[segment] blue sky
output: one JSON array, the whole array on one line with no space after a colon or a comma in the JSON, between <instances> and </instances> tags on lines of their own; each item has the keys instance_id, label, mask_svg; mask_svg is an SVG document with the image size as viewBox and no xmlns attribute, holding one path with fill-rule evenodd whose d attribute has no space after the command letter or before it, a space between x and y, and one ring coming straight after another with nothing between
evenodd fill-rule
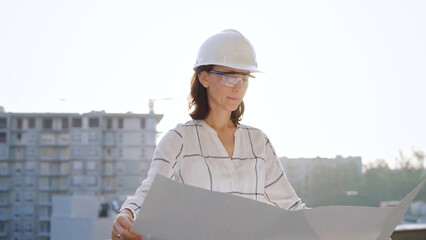
<instances>
[{"instance_id":1,"label":"blue sky","mask_svg":"<svg viewBox=\"0 0 426 240\"><path fill-rule=\"evenodd\" d=\"M148 113L148 100L155 97L155 112L166 114L158 129L163 132L189 119L186 101L192 69L199 46L209 36L227 28L234 28L242 32L253 44L257 52L259 67L264 73L251 82L245 100L247 108L243 122L261 129L270 137L279 156L306 157L362 156L365 162L385 157L391 164L401 148L408 157L412 148L426 150L426 30L426 1L389 1L381 0L365 1L133 1L81 1L36 1L0 0L0 105L10 112L84 112L95 111Z\"/></svg>"}]
</instances>

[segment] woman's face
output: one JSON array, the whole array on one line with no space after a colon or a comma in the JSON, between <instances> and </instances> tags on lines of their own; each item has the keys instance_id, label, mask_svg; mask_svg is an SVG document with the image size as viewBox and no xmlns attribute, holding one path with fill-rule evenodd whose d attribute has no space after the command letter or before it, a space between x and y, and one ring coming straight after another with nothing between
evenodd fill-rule
<instances>
[{"instance_id":1,"label":"woman's face","mask_svg":"<svg viewBox=\"0 0 426 240\"><path fill-rule=\"evenodd\" d=\"M223 75L220 75L206 71L199 74L199 78L201 83L207 90L209 104L211 111L218 111L222 110L230 112L236 110L242 101L244 97L248 87L248 80L244 80L240 81L233 86L225 81L234 79L223 79ZM229 72L248 73L251 71L231 68L223 66L216 65L211 69L218 72ZM237 74L235 75L229 75L238 78L243 76Z\"/></svg>"}]
</instances>

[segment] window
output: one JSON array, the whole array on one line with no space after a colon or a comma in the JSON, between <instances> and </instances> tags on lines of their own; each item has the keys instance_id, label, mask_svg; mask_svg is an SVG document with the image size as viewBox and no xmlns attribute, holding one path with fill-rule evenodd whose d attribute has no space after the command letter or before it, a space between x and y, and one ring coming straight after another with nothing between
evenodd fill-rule
<instances>
[{"instance_id":1,"label":"window","mask_svg":"<svg viewBox=\"0 0 426 240\"><path fill-rule=\"evenodd\" d=\"M80 143L81 141L81 133L79 132L73 132L71 135L71 139L72 143Z\"/></svg>"},{"instance_id":2,"label":"window","mask_svg":"<svg viewBox=\"0 0 426 240\"><path fill-rule=\"evenodd\" d=\"M20 202L21 198L21 193L19 192L15 192L14 195L14 201L16 202Z\"/></svg>"},{"instance_id":3,"label":"window","mask_svg":"<svg viewBox=\"0 0 426 240\"><path fill-rule=\"evenodd\" d=\"M105 163L104 168L105 175L106 174L113 174L113 171L114 167L113 163Z\"/></svg>"},{"instance_id":4,"label":"window","mask_svg":"<svg viewBox=\"0 0 426 240\"><path fill-rule=\"evenodd\" d=\"M0 118L0 129L4 129L7 128L7 119L5 118Z\"/></svg>"},{"instance_id":5,"label":"window","mask_svg":"<svg viewBox=\"0 0 426 240\"><path fill-rule=\"evenodd\" d=\"M52 178L46 177L41 177L37 180L39 180L39 186L44 189L49 189L52 185Z\"/></svg>"},{"instance_id":6,"label":"window","mask_svg":"<svg viewBox=\"0 0 426 240\"><path fill-rule=\"evenodd\" d=\"M22 143L22 139L23 139L22 133L17 133L16 135L16 139L17 143Z\"/></svg>"},{"instance_id":7,"label":"window","mask_svg":"<svg viewBox=\"0 0 426 240\"><path fill-rule=\"evenodd\" d=\"M28 121L28 128L33 129L35 128L35 124L36 122L34 118L29 118Z\"/></svg>"},{"instance_id":8,"label":"window","mask_svg":"<svg viewBox=\"0 0 426 240\"><path fill-rule=\"evenodd\" d=\"M106 120L106 125L107 129L112 129L112 120L113 119L109 118L107 119Z\"/></svg>"},{"instance_id":9,"label":"window","mask_svg":"<svg viewBox=\"0 0 426 240\"><path fill-rule=\"evenodd\" d=\"M114 134L110 132L107 132L104 136L104 143L107 145L112 146L110 145L115 145L114 136Z\"/></svg>"},{"instance_id":10,"label":"window","mask_svg":"<svg viewBox=\"0 0 426 240\"><path fill-rule=\"evenodd\" d=\"M68 118L62 118L62 129L68 129L69 127L69 125Z\"/></svg>"},{"instance_id":11,"label":"window","mask_svg":"<svg viewBox=\"0 0 426 240\"><path fill-rule=\"evenodd\" d=\"M15 232L19 232L20 230L20 222L18 221L13 221L13 231Z\"/></svg>"},{"instance_id":12,"label":"window","mask_svg":"<svg viewBox=\"0 0 426 240\"><path fill-rule=\"evenodd\" d=\"M32 217L34 214L34 210L33 206L25 206L25 216L28 217Z\"/></svg>"},{"instance_id":13,"label":"window","mask_svg":"<svg viewBox=\"0 0 426 240\"><path fill-rule=\"evenodd\" d=\"M69 144L69 134L67 133L63 133L65 134L60 134L58 137L59 143L62 144Z\"/></svg>"},{"instance_id":14,"label":"window","mask_svg":"<svg viewBox=\"0 0 426 240\"><path fill-rule=\"evenodd\" d=\"M5 192L1 192L0 195L0 203L5 204L9 203L8 202L8 195L7 191L5 194ZM1 219L1 215L0 217Z\"/></svg>"},{"instance_id":15,"label":"window","mask_svg":"<svg viewBox=\"0 0 426 240\"><path fill-rule=\"evenodd\" d=\"M36 140L36 134L34 133L29 132L28 134L27 132L27 142L30 143L34 143Z\"/></svg>"},{"instance_id":16,"label":"window","mask_svg":"<svg viewBox=\"0 0 426 240\"><path fill-rule=\"evenodd\" d=\"M22 163L20 162L16 163L14 165L14 170L16 173L20 173L22 168Z\"/></svg>"},{"instance_id":17,"label":"window","mask_svg":"<svg viewBox=\"0 0 426 240\"><path fill-rule=\"evenodd\" d=\"M113 179L109 178L104 178L103 181L103 185L105 189L110 189L114 187Z\"/></svg>"},{"instance_id":18,"label":"window","mask_svg":"<svg viewBox=\"0 0 426 240\"><path fill-rule=\"evenodd\" d=\"M8 188L8 177L0 177L0 188L4 188L2 189Z\"/></svg>"},{"instance_id":19,"label":"window","mask_svg":"<svg viewBox=\"0 0 426 240\"><path fill-rule=\"evenodd\" d=\"M80 147L72 147L71 150L71 158L77 159L81 159L83 156L83 149Z\"/></svg>"},{"instance_id":20,"label":"window","mask_svg":"<svg viewBox=\"0 0 426 240\"><path fill-rule=\"evenodd\" d=\"M98 185L97 181L97 177L95 176L88 176L86 177L87 185L88 186L96 186Z\"/></svg>"},{"instance_id":21,"label":"window","mask_svg":"<svg viewBox=\"0 0 426 240\"><path fill-rule=\"evenodd\" d=\"M45 133L47 134L41 134L41 143L44 144L54 144L55 142L55 138L54 134L49 134Z\"/></svg>"},{"instance_id":22,"label":"window","mask_svg":"<svg viewBox=\"0 0 426 240\"><path fill-rule=\"evenodd\" d=\"M21 177L19 176L15 176L14 179L14 186L16 187L20 187L21 185Z\"/></svg>"},{"instance_id":23,"label":"window","mask_svg":"<svg viewBox=\"0 0 426 240\"><path fill-rule=\"evenodd\" d=\"M73 162L73 170L76 171L81 171L82 169L82 162L80 161L77 161Z\"/></svg>"},{"instance_id":24,"label":"window","mask_svg":"<svg viewBox=\"0 0 426 240\"><path fill-rule=\"evenodd\" d=\"M14 153L15 151L15 159L21 160L22 158L23 160L23 154L24 156L23 152L23 148L21 147L16 147Z\"/></svg>"},{"instance_id":25,"label":"window","mask_svg":"<svg viewBox=\"0 0 426 240\"><path fill-rule=\"evenodd\" d=\"M94 158L99 156L99 149L96 147L89 147L88 152L88 157Z\"/></svg>"},{"instance_id":26,"label":"window","mask_svg":"<svg viewBox=\"0 0 426 240\"><path fill-rule=\"evenodd\" d=\"M33 187L34 185L34 183L35 181L33 176L26 176L25 179L25 185L28 187Z\"/></svg>"},{"instance_id":27,"label":"window","mask_svg":"<svg viewBox=\"0 0 426 240\"><path fill-rule=\"evenodd\" d=\"M0 173L8 173L8 163L6 162L0 162Z\"/></svg>"},{"instance_id":28,"label":"window","mask_svg":"<svg viewBox=\"0 0 426 240\"><path fill-rule=\"evenodd\" d=\"M48 222L40 222L40 232L45 233L50 233L50 223Z\"/></svg>"},{"instance_id":29,"label":"window","mask_svg":"<svg viewBox=\"0 0 426 240\"><path fill-rule=\"evenodd\" d=\"M6 232L5 222L0 222L0 232L1 234L5 234Z\"/></svg>"},{"instance_id":30,"label":"window","mask_svg":"<svg viewBox=\"0 0 426 240\"><path fill-rule=\"evenodd\" d=\"M22 119L20 118L18 118L16 122L17 124L17 129L22 129Z\"/></svg>"},{"instance_id":31,"label":"window","mask_svg":"<svg viewBox=\"0 0 426 240\"><path fill-rule=\"evenodd\" d=\"M75 128L81 128L82 126L82 119L80 118L72 118L72 127Z\"/></svg>"},{"instance_id":32,"label":"window","mask_svg":"<svg viewBox=\"0 0 426 240\"><path fill-rule=\"evenodd\" d=\"M68 173L69 166L67 162L65 163L60 163L60 172L61 174L65 174Z\"/></svg>"},{"instance_id":33,"label":"window","mask_svg":"<svg viewBox=\"0 0 426 240\"><path fill-rule=\"evenodd\" d=\"M124 123L123 125L123 119L118 119L118 128L121 128L119 129L123 128Z\"/></svg>"},{"instance_id":34,"label":"window","mask_svg":"<svg viewBox=\"0 0 426 240\"><path fill-rule=\"evenodd\" d=\"M49 118L47 119L43 119L42 125L43 123L43 129L52 129L53 124L53 120Z\"/></svg>"},{"instance_id":35,"label":"window","mask_svg":"<svg viewBox=\"0 0 426 240\"><path fill-rule=\"evenodd\" d=\"M0 145L0 158L5 158L6 156L6 146L2 145Z\"/></svg>"},{"instance_id":36,"label":"window","mask_svg":"<svg viewBox=\"0 0 426 240\"><path fill-rule=\"evenodd\" d=\"M61 159L69 159L69 150L68 148L64 148L60 150L61 156L60 155Z\"/></svg>"},{"instance_id":37,"label":"window","mask_svg":"<svg viewBox=\"0 0 426 240\"><path fill-rule=\"evenodd\" d=\"M7 119L5 118L0 118L0 129L5 129L7 126Z\"/></svg>"},{"instance_id":38,"label":"window","mask_svg":"<svg viewBox=\"0 0 426 240\"><path fill-rule=\"evenodd\" d=\"M142 144L145 143L145 134L142 133L141 136L141 142ZM143 148L142 147L142 149L143 149Z\"/></svg>"},{"instance_id":39,"label":"window","mask_svg":"<svg viewBox=\"0 0 426 240\"><path fill-rule=\"evenodd\" d=\"M117 170L118 172L122 172L123 168L123 162L121 161L119 162L117 162Z\"/></svg>"},{"instance_id":40,"label":"window","mask_svg":"<svg viewBox=\"0 0 426 240\"><path fill-rule=\"evenodd\" d=\"M145 118L142 118L140 122L140 126L143 130L146 126L146 123Z\"/></svg>"},{"instance_id":41,"label":"window","mask_svg":"<svg viewBox=\"0 0 426 240\"><path fill-rule=\"evenodd\" d=\"M72 176L72 186L81 186L82 180L82 176Z\"/></svg>"},{"instance_id":42,"label":"window","mask_svg":"<svg viewBox=\"0 0 426 240\"><path fill-rule=\"evenodd\" d=\"M92 143L97 143L99 139L99 135L98 132L89 132L89 142Z\"/></svg>"},{"instance_id":43,"label":"window","mask_svg":"<svg viewBox=\"0 0 426 240\"><path fill-rule=\"evenodd\" d=\"M90 171L95 171L96 169L96 162L92 161L88 161L90 162L87 162L87 170Z\"/></svg>"},{"instance_id":44,"label":"window","mask_svg":"<svg viewBox=\"0 0 426 240\"><path fill-rule=\"evenodd\" d=\"M13 209L13 216L16 217L20 217L21 213L20 211L20 207L18 206L14 206Z\"/></svg>"},{"instance_id":45,"label":"window","mask_svg":"<svg viewBox=\"0 0 426 240\"><path fill-rule=\"evenodd\" d=\"M0 218L4 219L8 217L8 209L6 208L2 208L4 207L0 208Z\"/></svg>"},{"instance_id":46,"label":"window","mask_svg":"<svg viewBox=\"0 0 426 240\"><path fill-rule=\"evenodd\" d=\"M35 170L35 162L33 161L27 161L26 164L26 171L29 172L34 172Z\"/></svg>"},{"instance_id":47,"label":"window","mask_svg":"<svg viewBox=\"0 0 426 240\"><path fill-rule=\"evenodd\" d=\"M50 172L50 163L46 162L42 162L40 165L40 173L47 174Z\"/></svg>"},{"instance_id":48,"label":"window","mask_svg":"<svg viewBox=\"0 0 426 240\"><path fill-rule=\"evenodd\" d=\"M53 148L48 147L45 147L41 148L41 158L44 159L52 159L53 157Z\"/></svg>"},{"instance_id":49,"label":"window","mask_svg":"<svg viewBox=\"0 0 426 240\"><path fill-rule=\"evenodd\" d=\"M7 141L7 133L4 133L0 132L0 143L6 143Z\"/></svg>"},{"instance_id":50,"label":"window","mask_svg":"<svg viewBox=\"0 0 426 240\"><path fill-rule=\"evenodd\" d=\"M33 230L33 222L31 221L25 221L24 226L25 224L25 232L32 232Z\"/></svg>"},{"instance_id":51,"label":"window","mask_svg":"<svg viewBox=\"0 0 426 240\"><path fill-rule=\"evenodd\" d=\"M33 236L29 235L30 236L24 236L24 240L34 240Z\"/></svg>"},{"instance_id":52,"label":"window","mask_svg":"<svg viewBox=\"0 0 426 240\"><path fill-rule=\"evenodd\" d=\"M39 192L38 194L40 204L41 203L51 203L51 193L45 192ZM38 210L39 216L44 217L50 217L49 212L49 208L41 207L43 208L38 208Z\"/></svg>"},{"instance_id":53,"label":"window","mask_svg":"<svg viewBox=\"0 0 426 240\"><path fill-rule=\"evenodd\" d=\"M25 194L25 201L28 202L33 202L33 192L29 191L26 191Z\"/></svg>"},{"instance_id":54,"label":"window","mask_svg":"<svg viewBox=\"0 0 426 240\"><path fill-rule=\"evenodd\" d=\"M95 128L99 127L99 119L97 118L89 118L89 127L91 128Z\"/></svg>"},{"instance_id":55,"label":"window","mask_svg":"<svg viewBox=\"0 0 426 240\"><path fill-rule=\"evenodd\" d=\"M113 158L113 149L109 148L108 148L104 150L104 154L106 159L109 160Z\"/></svg>"}]
</instances>

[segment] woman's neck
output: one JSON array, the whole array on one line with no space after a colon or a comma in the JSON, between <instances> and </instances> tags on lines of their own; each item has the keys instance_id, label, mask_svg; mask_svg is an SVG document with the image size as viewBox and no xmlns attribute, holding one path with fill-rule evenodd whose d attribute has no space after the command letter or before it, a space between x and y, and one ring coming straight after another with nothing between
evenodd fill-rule
<instances>
[{"instance_id":1,"label":"woman's neck","mask_svg":"<svg viewBox=\"0 0 426 240\"><path fill-rule=\"evenodd\" d=\"M236 127L234 123L232 122L231 117L231 113L227 112L218 113L216 112L211 111L208 115L204 120L208 125L218 132L220 132L226 130L230 128L234 129Z\"/></svg>"}]
</instances>

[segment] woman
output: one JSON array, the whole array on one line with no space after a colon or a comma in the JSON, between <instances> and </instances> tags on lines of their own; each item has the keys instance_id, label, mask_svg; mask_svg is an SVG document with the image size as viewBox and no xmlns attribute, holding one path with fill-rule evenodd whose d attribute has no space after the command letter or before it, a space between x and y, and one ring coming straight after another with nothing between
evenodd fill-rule
<instances>
[{"instance_id":1,"label":"woman","mask_svg":"<svg viewBox=\"0 0 426 240\"><path fill-rule=\"evenodd\" d=\"M254 49L250 43L242 34L235 30L226 30L207 39L200 48L196 63L194 67L195 72L191 82L190 105L195 110L190 114L192 120L171 130L165 135L156 148L147 178L137 190L134 196L126 201L117 215L113 226L112 239L142 239L142 237L129 231L156 174L160 174L180 182L210 190L233 194L272 204L288 210L302 209L304 206L287 180L281 164L267 136L260 130L239 123L244 112L244 106L243 99L247 90L250 78L255 78L250 74L258 71Z\"/></svg>"}]
</instances>

